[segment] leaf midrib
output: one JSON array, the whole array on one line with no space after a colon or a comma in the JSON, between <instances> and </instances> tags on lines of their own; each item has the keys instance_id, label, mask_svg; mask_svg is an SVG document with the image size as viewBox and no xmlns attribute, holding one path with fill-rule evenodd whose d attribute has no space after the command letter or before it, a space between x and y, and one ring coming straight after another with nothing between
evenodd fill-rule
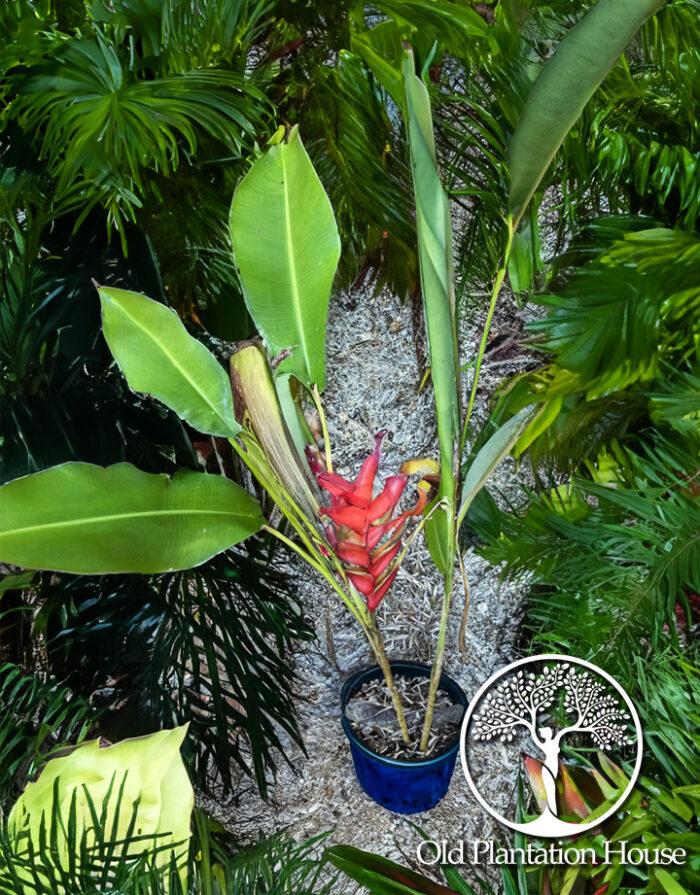
<instances>
[{"instance_id":1,"label":"leaf midrib","mask_svg":"<svg viewBox=\"0 0 700 895\"><path fill-rule=\"evenodd\" d=\"M97 516L91 516L77 519L63 520L18 528L3 532L0 536L0 540L4 537L55 528L70 527L107 522L164 516L175 516L179 515L192 516L200 515L211 516L234 516L240 518L245 517L246 513L223 510L201 509L172 509L170 510L155 510L113 514Z\"/></svg>"},{"instance_id":2,"label":"leaf midrib","mask_svg":"<svg viewBox=\"0 0 700 895\"><path fill-rule=\"evenodd\" d=\"M292 249L293 235L291 220L287 165L284 146L281 153L283 172L283 182L285 225L288 236L286 243L287 255L290 271L294 313L300 338L300 343L296 348L301 348L304 358L306 368L310 381L312 377L311 365L306 343L306 336L301 311L297 272Z\"/></svg>"}]
</instances>

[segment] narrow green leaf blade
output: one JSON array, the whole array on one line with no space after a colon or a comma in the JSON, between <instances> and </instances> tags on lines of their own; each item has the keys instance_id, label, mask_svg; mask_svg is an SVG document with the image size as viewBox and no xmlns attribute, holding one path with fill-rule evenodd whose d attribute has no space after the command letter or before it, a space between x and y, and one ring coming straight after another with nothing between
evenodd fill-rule
<instances>
[{"instance_id":1,"label":"narrow green leaf blade","mask_svg":"<svg viewBox=\"0 0 700 895\"><path fill-rule=\"evenodd\" d=\"M229 380L225 371L205 346L189 335L181 320L173 310L141 294L121 289L101 287L99 291L102 307L103 333L113 355L132 389L152 395L160 400L199 431L224 437L233 437L241 429L235 419Z\"/></svg>"},{"instance_id":2,"label":"narrow green leaf blade","mask_svg":"<svg viewBox=\"0 0 700 895\"><path fill-rule=\"evenodd\" d=\"M451 563L453 536L452 522L455 499L455 456L460 423L460 412L456 326L455 322L451 224L448 202L437 170L430 103L427 89L414 70L413 54L410 50L405 53L403 68L406 96L406 117L410 147L415 197L422 292L429 345L441 458L441 475L438 499L446 501L446 507L435 512L426 525L426 534L433 559L440 571L446 573Z\"/></svg>"},{"instance_id":3,"label":"narrow green leaf blade","mask_svg":"<svg viewBox=\"0 0 700 895\"><path fill-rule=\"evenodd\" d=\"M461 503L458 514L457 525L461 525L472 501L484 485L490 475L503 458L510 452L521 434L527 426L533 414L532 407L526 407L501 425L479 451L467 471L462 488Z\"/></svg>"},{"instance_id":4,"label":"narrow green leaf blade","mask_svg":"<svg viewBox=\"0 0 700 895\"><path fill-rule=\"evenodd\" d=\"M377 80L402 110L404 108L405 96L402 71L402 41L399 28L394 20L387 20L364 32L351 34L351 50L359 55Z\"/></svg>"},{"instance_id":5,"label":"narrow green leaf blade","mask_svg":"<svg viewBox=\"0 0 700 895\"><path fill-rule=\"evenodd\" d=\"M242 488L224 477L184 470L172 477L142 472L127 462L105 468L85 463L68 463L9 482L0 488L0 560L29 568L49 569L81 574L136 572L150 574L187 568L203 562L258 530L264 521L257 502Z\"/></svg>"},{"instance_id":6,"label":"narrow green leaf blade","mask_svg":"<svg viewBox=\"0 0 700 895\"><path fill-rule=\"evenodd\" d=\"M643 22L664 4L665 0L599 0L596 4L567 34L536 80L525 109L513 136L510 152L511 186L509 208L514 220L519 219L533 195L567 134L582 112L584 107Z\"/></svg>"},{"instance_id":7,"label":"narrow green leaf blade","mask_svg":"<svg viewBox=\"0 0 700 895\"><path fill-rule=\"evenodd\" d=\"M332 846L324 852L324 857L352 879L366 887L372 895L457 895L454 891L381 856L350 846Z\"/></svg>"},{"instance_id":8,"label":"narrow green leaf blade","mask_svg":"<svg viewBox=\"0 0 700 895\"><path fill-rule=\"evenodd\" d=\"M340 241L332 207L295 127L286 143L273 144L245 176L236 189L231 206L230 227L235 262L238 266L248 308L271 354L276 355L286 350L292 351L277 367L277 373L291 373L306 384L324 385L326 322L332 282L340 254Z\"/></svg>"},{"instance_id":9,"label":"narrow green leaf blade","mask_svg":"<svg viewBox=\"0 0 700 895\"><path fill-rule=\"evenodd\" d=\"M656 878L663 888L665 893L668 895L689 895L687 889L680 884L669 872L661 868L656 868L655 873Z\"/></svg>"}]
</instances>

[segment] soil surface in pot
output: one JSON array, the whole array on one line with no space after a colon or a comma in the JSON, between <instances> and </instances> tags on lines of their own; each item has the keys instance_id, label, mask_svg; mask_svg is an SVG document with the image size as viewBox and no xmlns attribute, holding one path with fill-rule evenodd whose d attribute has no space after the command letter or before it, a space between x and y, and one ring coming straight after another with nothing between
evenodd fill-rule
<instances>
[{"instance_id":1,"label":"soil surface in pot","mask_svg":"<svg viewBox=\"0 0 700 895\"><path fill-rule=\"evenodd\" d=\"M345 715L358 739L375 754L388 758L410 761L421 761L437 757L450 749L457 740L464 711L464 706L454 704L445 692L438 691L435 705L428 749L424 752L420 750L420 745L430 681L426 678L396 675L394 679L401 696L411 743L405 743L398 724L389 691L383 678L365 683L348 702L345 708Z\"/></svg>"}]
</instances>

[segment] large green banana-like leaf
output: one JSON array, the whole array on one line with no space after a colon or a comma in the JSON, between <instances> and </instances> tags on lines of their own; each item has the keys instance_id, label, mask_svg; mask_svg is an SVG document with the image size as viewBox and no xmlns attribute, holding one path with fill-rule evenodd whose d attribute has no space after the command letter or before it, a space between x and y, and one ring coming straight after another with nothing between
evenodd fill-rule
<instances>
[{"instance_id":1,"label":"large green banana-like leaf","mask_svg":"<svg viewBox=\"0 0 700 895\"><path fill-rule=\"evenodd\" d=\"M230 383L225 371L205 346L189 335L176 313L162 304L137 293L120 289L101 287L99 291L102 306L103 332L112 353L133 390L147 393L159 399L198 431L230 438L240 430L234 415Z\"/></svg>"},{"instance_id":2,"label":"large green banana-like leaf","mask_svg":"<svg viewBox=\"0 0 700 895\"><path fill-rule=\"evenodd\" d=\"M455 322L451 223L448 203L437 170L430 104L427 89L415 73L413 55L410 50L405 53L403 69L406 95L406 114L414 185L422 292L429 345L441 458L441 474L438 499L445 500L447 506L435 512L426 525L426 534L433 559L440 571L447 572L453 551L453 517L455 498L455 456L460 423L457 342Z\"/></svg>"},{"instance_id":3,"label":"large green banana-like leaf","mask_svg":"<svg viewBox=\"0 0 700 895\"><path fill-rule=\"evenodd\" d=\"M277 366L277 373L291 373L306 384L324 385L326 321L332 282L340 254L340 240L331 205L295 127L286 141L272 145L245 176L236 189L231 206L230 225L235 262L238 266L248 309L271 354L275 355L288 350L292 353Z\"/></svg>"},{"instance_id":4,"label":"large green banana-like leaf","mask_svg":"<svg viewBox=\"0 0 700 895\"><path fill-rule=\"evenodd\" d=\"M37 781L29 783L11 810L8 820L9 845L18 857L28 856L30 840L37 852L43 834L53 846L37 856L38 869L58 876L70 868L83 835L88 842L102 840L114 843L114 854L131 860L148 851L152 864L166 872L172 860L181 868L180 876L184 885L187 877L185 866L191 833L190 820L194 805L194 791L180 753L187 726L119 742L103 749L98 739L85 742L68 754L48 761ZM29 884L23 892L35 891ZM135 819L135 834L131 829Z\"/></svg>"},{"instance_id":5,"label":"large green banana-like leaf","mask_svg":"<svg viewBox=\"0 0 700 895\"><path fill-rule=\"evenodd\" d=\"M125 462L105 468L85 463L68 463L9 482L0 488L0 561L32 568L50 569L80 574L132 572L151 574L196 566L258 530L264 521L257 502L242 488L224 477L184 470L172 477L146 473Z\"/></svg>"},{"instance_id":6,"label":"large green banana-like leaf","mask_svg":"<svg viewBox=\"0 0 700 895\"><path fill-rule=\"evenodd\" d=\"M590 98L643 22L664 4L665 0L599 0L596 4L564 38L537 78L524 111L513 136L510 152L511 187L509 205L511 214L516 222L523 213L566 135L578 118Z\"/></svg>"}]
</instances>

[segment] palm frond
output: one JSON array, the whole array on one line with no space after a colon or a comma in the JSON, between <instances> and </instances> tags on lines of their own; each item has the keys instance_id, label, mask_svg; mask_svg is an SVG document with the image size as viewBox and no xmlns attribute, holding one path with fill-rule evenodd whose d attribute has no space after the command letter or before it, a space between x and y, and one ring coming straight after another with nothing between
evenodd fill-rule
<instances>
[{"instance_id":1,"label":"palm frond","mask_svg":"<svg viewBox=\"0 0 700 895\"><path fill-rule=\"evenodd\" d=\"M0 808L6 809L23 786L52 755L67 743L76 743L84 738L94 718L94 712L85 701L74 694L70 688L51 678L41 678L35 674L28 674L15 664L5 663L0 666L0 795Z\"/></svg>"},{"instance_id":2,"label":"palm frond","mask_svg":"<svg viewBox=\"0 0 700 895\"><path fill-rule=\"evenodd\" d=\"M261 560L240 551L231 551L191 571L150 578L144 576L58 577L44 582L39 591L44 605L40 618L47 634L51 666L67 675L77 690L114 709L101 725L109 738L120 739L131 727L145 732L190 721L193 769L201 786L208 788L214 782L228 791L234 788L238 770L251 775L262 793L266 792L267 774L275 770L276 754L285 757L282 732L302 746L295 710L296 677L288 661L292 645L312 634L285 580Z\"/></svg>"},{"instance_id":3,"label":"palm frond","mask_svg":"<svg viewBox=\"0 0 700 895\"><path fill-rule=\"evenodd\" d=\"M2 93L9 105L4 115L34 137L38 154L56 178L58 194L68 195L81 210L81 219L99 203L108 209L109 221L123 232L125 220L134 220L146 186L147 172L171 173L186 159L199 152L205 139L214 140L234 154L239 154L261 121L264 98L241 74L217 69L195 70L159 77L144 77L127 54L97 31L94 37L67 38L54 32L50 40L28 40L21 63L6 75Z\"/></svg>"},{"instance_id":4,"label":"palm frond","mask_svg":"<svg viewBox=\"0 0 700 895\"><path fill-rule=\"evenodd\" d=\"M617 467L614 487L580 479L539 494L527 492L527 505L502 516L501 535L484 549L484 554L491 562L504 563L505 575L527 582L530 593L527 607L538 645L545 651L562 651L593 659L626 681L634 673L624 657L636 654L640 642L652 651L676 639L676 603L688 607L688 591L697 591L700 584L700 504L692 481L697 471L696 452L659 441L641 455L625 453L625 464Z\"/></svg>"},{"instance_id":5,"label":"palm frond","mask_svg":"<svg viewBox=\"0 0 700 895\"><path fill-rule=\"evenodd\" d=\"M314 87L299 112L301 131L313 162L334 206L343 244L340 271L340 285L347 285L357 275L358 267L366 263L374 264L399 294L408 294L415 288L417 281L417 256L411 208L410 175L404 145L384 110L381 92L358 58L344 53L335 66L317 71Z\"/></svg>"}]
</instances>

